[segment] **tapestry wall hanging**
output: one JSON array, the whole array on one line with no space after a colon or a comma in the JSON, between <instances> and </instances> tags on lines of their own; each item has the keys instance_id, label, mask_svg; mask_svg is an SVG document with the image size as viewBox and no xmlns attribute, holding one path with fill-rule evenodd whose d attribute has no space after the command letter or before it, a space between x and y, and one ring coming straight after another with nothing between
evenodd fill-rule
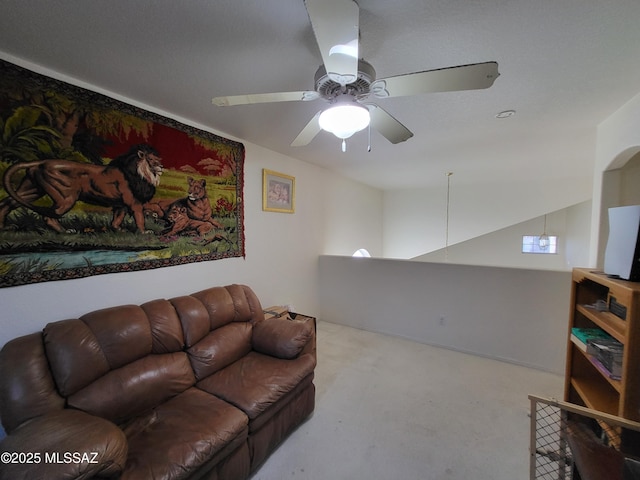
<instances>
[{"instance_id":1,"label":"tapestry wall hanging","mask_svg":"<svg viewBox=\"0 0 640 480\"><path fill-rule=\"evenodd\" d=\"M107 97L30 71L0 60L0 242L0 287L83 277L100 274L150 269L188 263L244 256L243 193L244 145Z\"/></svg>"}]
</instances>

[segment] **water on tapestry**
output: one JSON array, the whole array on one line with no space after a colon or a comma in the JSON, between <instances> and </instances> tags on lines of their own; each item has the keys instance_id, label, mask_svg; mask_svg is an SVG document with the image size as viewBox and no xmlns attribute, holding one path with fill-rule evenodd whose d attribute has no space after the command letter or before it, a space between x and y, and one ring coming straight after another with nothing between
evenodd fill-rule
<instances>
[{"instance_id":1,"label":"water on tapestry","mask_svg":"<svg viewBox=\"0 0 640 480\"><path fill-rule=\"evenodd\" d=\"M98 274L149 269L202 261L244 256L243 189L244 145L87 90L34 73L7 62L0 61L0 243L0 287L90 276Z\"/></svg>"}]
</instances>

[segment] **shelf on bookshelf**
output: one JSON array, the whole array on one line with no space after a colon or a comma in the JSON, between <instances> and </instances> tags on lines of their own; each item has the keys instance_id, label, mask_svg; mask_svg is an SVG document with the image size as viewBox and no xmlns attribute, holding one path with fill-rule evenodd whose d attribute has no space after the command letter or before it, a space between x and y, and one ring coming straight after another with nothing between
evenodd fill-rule
<instances>
[{"instance_id":1,"label":"shelf on bookshelf","mask_svg":"<svg viewBox=\"0 0 640 480\"><path fill-rule=\"evenodd\" d=\"M584 365L593 370L596 374L602 378L602 381L607 383L619 394L622 390L622 383L621 379L612 378L612 377L601 364L599 366L597 359L593 356L577 348L576 351L581 359L584 360Z\"/></svg>"},{"instance_id":2,"label":"shelf on bookshelf","mask_svg":"<svg viewBox=\"0 0 640 480\"><path fill-rule=\"evenodd\" d=\"M595 383L578 377L571 378L571 384L581 399L585 406L592 409L611 414L617 415L618 411L619 396L616 391L615 394L606 389L603 389Z\"/></svg>"},{"instance_id":3,"label":"shelf on bookshelf","mask_svg":"<svg viewBox=\"0 0 640 480\"><path fill-rule=\"evenodd\" d=\"M594 309L589 308L582 305L576 305L576 310L585 317L620 342L624 342L627 327L625 322L609 312L600 312Z\"/></svg>"}]
</instances>

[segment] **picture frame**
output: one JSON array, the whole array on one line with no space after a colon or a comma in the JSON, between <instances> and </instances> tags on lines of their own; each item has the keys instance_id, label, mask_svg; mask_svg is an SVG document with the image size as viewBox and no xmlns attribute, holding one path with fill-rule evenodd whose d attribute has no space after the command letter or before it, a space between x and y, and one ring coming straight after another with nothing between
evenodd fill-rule
<instances>
[{"instance_id":1,"label":"picture frame","mask_svg":"<svg viewBox=\"0 0 640 480\"><path fill-rule=\"evenodd\" d=\"M295 213L295 177L263 168L263 211L286 213Z\"/></svg>"}]
</instances>

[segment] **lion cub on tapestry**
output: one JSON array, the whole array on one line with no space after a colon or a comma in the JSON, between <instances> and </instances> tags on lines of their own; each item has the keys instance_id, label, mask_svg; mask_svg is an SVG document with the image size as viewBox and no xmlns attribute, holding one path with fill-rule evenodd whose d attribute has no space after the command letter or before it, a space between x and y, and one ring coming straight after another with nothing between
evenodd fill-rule
<instances>
[{"instance_id":1,"label":"lion cub on tapestry","mask_svg":"<svg viewBox=\"0 0 640 480\"><path fill-rule=\"evenodd\" d=\"M196 233L201 236L203 236L214 228L211 223L193 219L188 216L187 208L184 206L176 202L170 208L166 217L170 224L170 228L162 232L162 237L168 237L182 233Z\"/></svg>"},{"instance_id":2,"label":"lion cub on tapestry","mask_svg":"<svg viewBox=\"0 0 640 480\"><path fill-rule=\"evenodd\" d=\"M224 228L221 224L214 220L212 216L212 210L206 189L206 179L197 180L187 176L188 188L188 195L184 198L173 200L162 199L149 202L144 206L145 213L149 213L159 218L166 220L171 226L162 233L165 236L195 231L201 235L210 231L214 228ZM192 223L187 221L192 219Z\"/></svg>"}]
</instances>

